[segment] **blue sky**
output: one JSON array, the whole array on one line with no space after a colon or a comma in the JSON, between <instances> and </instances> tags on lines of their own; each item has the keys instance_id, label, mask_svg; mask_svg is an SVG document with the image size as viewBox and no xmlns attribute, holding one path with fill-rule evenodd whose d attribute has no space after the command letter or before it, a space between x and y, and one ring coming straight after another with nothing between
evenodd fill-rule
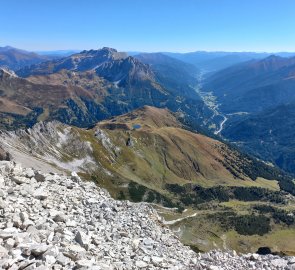
<instances>
[{"instance_id":1,"label":"blue sky","mask_svg":"<svg viewBox=\"0 0 295 270\"><path fill-rule=\"evenodd\" d=\"M218 50L229 51L295 51L295 0L289 0L78 0L9 0L1 1L0 32L0 46L8 45L29 50L84 49L99 48L105 46L113 47L125 51L175 51L184 52L200 50L214 51Z\"/></svg>"}]
</instances>

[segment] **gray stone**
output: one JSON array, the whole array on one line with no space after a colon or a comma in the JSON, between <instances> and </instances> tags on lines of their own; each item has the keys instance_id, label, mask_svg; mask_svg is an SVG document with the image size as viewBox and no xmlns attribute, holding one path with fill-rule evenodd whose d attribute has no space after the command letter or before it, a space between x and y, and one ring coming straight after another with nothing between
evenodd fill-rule
<instances>
[{"instance_id":1,"label":"gray stone","mask_svg":"<svg viewBox=\"0 0 295 270\"><path fill-rule=\"evenodd\" d=\"M7 239L5 244L6 248L10 250L11 249L13 248L15 244L15 240L12 238L8 238L10 239Z\"/></svg>"},{"instance_id":2,"label":"gray stone","mask_svg":"<svg viewBox=\"0 0 295 270\"><path fill-rule=\"evenodd\" d=\"M50 255L46 255L44 261L47 262L45 263L50 265L55 264L56 260L56 258L55 257Z\"/></svg>"},{"instance_id":3,"label":"gray stone","mask_svg":"<svg viewBox=\"0 0 295 270\"><path fill-rule=\"evenodd\" d=\"M81 181L81 179L76 172L72 172L71 175L71 179L76 182L79 181Z\"/></svg>"},{"instance_id":4,"label":"gray stone","mask_svg":"<svg viewBox=\"0 0 295 270\"><path fill-rule=\"evenodd\" d=\"M10 194L14 193L14 189L11 187L10 186L7 190L7 193Z\"/></svg>"},{"instance_id":5,"label":"gray stone","mask_svg":"<svg viewBox=\"0 0 295 270\"><path fill-rule=\"evenodd\" d=\"M5 209L6 208L6 204L4 200L1 198L0 199L0 209Z\"/></svg>"},{"instance_id":6,"label":"gray stone","mask_svg":"<svg viewBox=\"0 0 295 270\"><path fill-rule=\"evenodd\" d=\"M28 168L27 168L24 173L25 173L25 176L29 178L31 178L35 176L35 174L33 170L34 169Z\"/></svg>"},{"instance_id":7,"label":"gray stone","mask_svg":"<svg viewBox=\"0 0 295 270\"><path fill-rule=\"evenodd\" d=\"M28 213L24 212L20 212L19 216L22 222L23 222L29 218L29 217Z\"/></svg>"},{"instance_id":8,"label":"gray stone","mask_svg":"<svg viewBox=\"0 0 295 270\"><path fill-rule=\"evenodd\" d=\"M156 266L158 266L163 262L163 258L162 257L152 256L151 259L152 263Z\"/></svg>"},{"instance_id":9,"label":"gray stone","mask_svg":"<svg viewBox=\"0 0 295 270\"><path fill-rule=\"evenodd\" d=\"M69 262L70 260L61 253L60 252L56 258L56 262L61 265L64 266L66 266Z\"/></svg>"},{"instance_id":10,"label":"gray stone","mask_svg":"<svg viewBox=\"0 0 295 270\"><path fill-rule=\"evenodd\" d=\"M16 184L20 185L26 183L27 183L27 179L24 177L17 176L13 176L12 179Z\"/></svg>"},{"instance_id":11,"label":"gray stone","mask_svg":"<svg viewBox=\"0 0 295 270\"><path fill-rule=\"evenodd\" d=\"M30 249L32 255L37 256L41 255L47 251L49 247L48 245L44 244L35 244L31 246Z\"/></svg>"},{"instance_id":12,"label":"gray stone","mask_svg":"<svg viewBox=\"0 0 295 270\"><path fill-rule=\"evenodd\" d=\"M42 174L38 172L36 172L34 178L35 178L37 182L44 182L45 180L45 176Z\"/></svg>"},{"instance_id":13,"label":"gray stone","mask_svg":"<svg viewBox=\"0 0 295 270\"><path fill-rule=\"evenodd\" d=\"M140 241L141 240L137 238L132 241L132 246L133 250L134 250L138 249Z\"/></svg>"},{"instance_id":14,"label":"gray stone","mask_svg":"<svg viewBox=\"0 0 295 270\"><path fill-rule=\"evenodd\" d=\"M28 219L24 221L21 227L25 228L25 229L29 227L30 226L34 226L35 225L33 221Z\"/></svg>"},{"instance_id":15,"label":"gray stone","mask_svg":"<svg viewBox=\"0 0 295 270\"><path fill-rule=\"evenodd\" d=\"M286 260L282 259L273 259L275 260L271 260L271 263L273 266L282 268L286 267L288 262Z\"/></svg>"},{"instance_id":16,"label":"gray stone","mask_svg":"<svg viewBox=\"0 0 295 270\"><path fill-rule=\"evenodd\" d=\"M67 218L63 213L57 213L53 218L54 221L57 222L65 222Z\"/></svg>"},{"instance_id":17,"label":"gray stone","mask_svg":"<svg viewBox=\"0 0 295 270\"><path fill-rule=\"evenodd\" d=\"M77 233L75 237L75 239L80 245L84 247L88 247L88 246L90 242L90 237L83 232L84 231L79 230L78 232L77 230Z\"/></svg>"},{"instance_id":18,"label":"gray stone","mask_svg":"<svg viewBox=\"0 0 295 270\"><path fill-rule=\"evenodd\" d=\"M94 260L89 260L84 259L76 261L76 266L79 268L85 267L86 268L91 268L95 262Z\"/></svg>"},{"instance_id":19,"label":"gray stone","mask_svg":"<svg viewBox=\"0 0 295 270\"><path fill-rule=\"evenodd\" d=\"M145 268L149 265L145 262L143 261L136 261L135 263L136 267L140 268L138 269Z\"/></svg>"},{"instance_id":20,"label":"gray stone","mask_svg":"<svg viewBox=\"0 0 295 270\"><path fill-rule=\"evenodd\" d=\"M69 227L76 227L77 223L73 220L66 220L66 226Z\"/></svg>"},{"instance_id":21,"label":"gray stone","mask_svg":"<svg viewBox=\"0 0 295 270\"><path fill-rule=\"evenodd\" d=\"M48 193L42 189L37 189L34 194L34 196L35 198L40 200L44 200L48 197Z\"/></svg>"},{"instance_id":22,"label":"gray stone","mask_svg":"<svg viewBox=\"0 0 295 270\"><path fill-rule=\"evenodd\" d=\"M8 256L8 250L2 246L0 246L0 259L5 258Z\"/></svg>"}]
</instances>

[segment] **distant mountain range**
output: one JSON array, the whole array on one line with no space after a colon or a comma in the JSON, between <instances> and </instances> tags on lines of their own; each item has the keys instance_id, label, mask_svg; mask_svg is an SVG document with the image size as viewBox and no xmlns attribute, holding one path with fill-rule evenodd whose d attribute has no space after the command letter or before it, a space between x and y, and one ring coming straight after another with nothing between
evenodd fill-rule
<instances>
[{"instance_id":1,"label":"distant mountain range","mask_svg":"<svg viewBox=\"0 0 295 270\"><path fill-rule=\"evenodd\" d=\"M295 56L295 53L289 52L266 53L246 52L228 52L218 51L216 52L200 51L185 53L162 52L150 53L153 54L159 54L168 56L174 59L182 60L180 61L193 65L197 68L208 73L217 71L231 66L236 64L255 59L257 60L265 58L273 54L277 56L286 57ZM0 66L4 65L14 70L22 68L22 67L52 59L66 57L81 52L78 50L54 50L30 52L8 46L0 47L0 54L3 62L0 61ZM135 56L145 54L147 53L137 51L131 51L127 53L130 56ZM17 60L18 65L15 64Z\"/></svg>"},{"instance_id":2,"label":"distant mountain range","mask_svg":"<svg viewBox=\"0 0 295 270\"><path fill-rule=\"evenodd\" d=\"M150 105L160 107L167 107L173 111L180 111L187 117L191 117L201 123L206 114L210 112L200 98L191 85L198 82L194 76L197 71L194 66L184 63L177 65L180 61L165 56L165 65L158 58L158 65L149 65L142 62L138 59L110 48L104 48L99 50L83 51L74 55L27 66L16 71L17 76L6 70L2 70L0 81L1 97L2 103L8 105L0 107L2 114L1 124L7 128L11 127L31 125L40 119L45 120L55 119L67 123L85 127L93 124L97 121L111 116L120 114L145 105ZM174 70L174 74L184 74L176 80L169 71ZM162 63L162 70L155 69ZM178 87L173 87L173 82L177 83Z\"/></svg>"},{"instance_id":3,"label":"distant mountain range","mask_svg":"<svg viewBox=\"0 0 295 270\"><path fill-rule=\"evenodd\" d=\"M36 64L52 59L52 57L39 55L35 53L26 51L18 49L8 46L5 47L0 47L0 66L4 66L9 68L15 70L22 68L29 65Z\"/></svg>"},{"instance_id":4,"label":"distant mountain range","mask_svg":"<svg viewBox=\"0 0 295 270\"><path fill-rule=\"evenodd\" d=\"M267 53L243 52L216 52L196 51L198 52L184 53L164 53L167 55L192 64L199 68L208 73L217 71L231 66L237 64L247 61L255 59L257 60L265 58L273 54ZM290 57L295 55L295 53L286 53L283 52L279 53L274 54L278 56Z\"/></svg>"}]
</instances>

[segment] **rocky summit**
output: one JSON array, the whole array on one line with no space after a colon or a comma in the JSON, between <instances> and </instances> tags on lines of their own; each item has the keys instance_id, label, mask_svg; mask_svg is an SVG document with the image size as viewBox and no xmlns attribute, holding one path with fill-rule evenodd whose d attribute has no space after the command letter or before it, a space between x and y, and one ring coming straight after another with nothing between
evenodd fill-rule
<instances>
[{"instance_id":1,"label":"rocky summit","mask_svg":"<svg viewBox=\"0 0 295 270\"><path fill-rule=\"evenodd\" d=\"M71 176L60 175L51 173L44 174L31 168L24 169L20 165L10 161L0 161L0 268L5 269L139 269L295 269L295 258L274 256L270 255L262 256L256 254L238 255L234 252L225 252L213 251L209 253L197 254L182 244L172 232L164 226L156 212L146 203L133 203L126 201L119 201L112 199L108 193L91 182L82 181L74 171Z\"/></svg>"}]
</instances>

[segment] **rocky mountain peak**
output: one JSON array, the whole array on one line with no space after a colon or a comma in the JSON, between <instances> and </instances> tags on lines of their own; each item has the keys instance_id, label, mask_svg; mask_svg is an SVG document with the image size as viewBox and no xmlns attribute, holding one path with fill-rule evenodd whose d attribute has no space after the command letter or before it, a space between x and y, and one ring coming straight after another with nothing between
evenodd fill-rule
<instances>
[{"instance_id":1,"label":"rocky mountain peak","mask_svg":"<svg viewBox=\"0 0 295 270\"><path fill-rule=\"evenodd\" d=\"M146 74L144 75L147 77L154 77L153 71L152 70L149 65L143 63L139 60L131 56L127 57L124 63L126 67L127 65L132 71L137 72L141 72L142 75Z\"/></svg>"},{"instance_id":2,"label":"rocky mountain peak","mask_svg":"<svg viewBox=\"0 0 295 270\"><path fill-rule=\"evenodd\" d=\"M141 81L150 80L154 80L155 76L150 66L145 64L141 62L137 59L131 56L127 56L129 57L119 59L115 59L112 61L105 62L100 65L95 69L97 74L98 75L107 79L111 81L120 83L120 85L133 83Z\"/></svg>"},{"instance_id":3,"label":"rocky mountain peak","mask_svg":"<svg viewBox=\"0 0 295 270\"><path fill-rule=\"evenodd\" d=\"M264 59L263 61L267 61L265 62L270 61L276 61L284 59L283 57L276 55L273 54L269 56Z\"/></svg>"},{"instance_id":4,"label":"rocky mountain peak","mask_svg":"<svg viewBox=\"0 0 295 270\"><path fill-rule=\"evenodd\" d=\"M109 61L114 60L123 59L127 57L127 53L123 52L119 52L115 49L107 47L103 47L103 48L96 50L88 50L83 51L80 53L72 55L71 58L74 58L79 57L83 59L85 57L93 57L100 62L102 61L100 60Z\"/></svg>"},{"instance_id":5,"label":"rocky mountain peak","mask_svg":"<svg viewBox=\"0 0 295 270\"><path fill-rule=\"evenodd\" d=\"M118 51L116 49L108 47L104 47L100 50L114 53L117 53Z\"/></svg>"},{"instance_id":6,"label":"rocky mountain peak","mask_svg":"<svg viewBox=\"0 0 295 270\"><path fill-rule=\"evenodd\" d=\"M264 70L270 72L278 70L282 68L290 66L295 64L295 57L288 58L275 55L271 55L266 58L259 61L253 62L254 63L250 65L250 68L252 68Z\"/></svg>"},{"instance_id":7,"label":"rocky mountain peak","mask_svg":"<svg viewBox=\"0 0 295 270\"><path fill-rule=\"evenodd\" d=\"M127 57L127 54L123 52L119 52L114 49L105 47L97 50L85 50L67 57L62 58L57 60L44 62L40 64L25 68L18 71L19 76L27 77L31 75L45 75L55 73L65 69L67 70L83 72L84 71L94 70L106 63L117 60L124 59Z\"/></svg>"}]
</instances>

